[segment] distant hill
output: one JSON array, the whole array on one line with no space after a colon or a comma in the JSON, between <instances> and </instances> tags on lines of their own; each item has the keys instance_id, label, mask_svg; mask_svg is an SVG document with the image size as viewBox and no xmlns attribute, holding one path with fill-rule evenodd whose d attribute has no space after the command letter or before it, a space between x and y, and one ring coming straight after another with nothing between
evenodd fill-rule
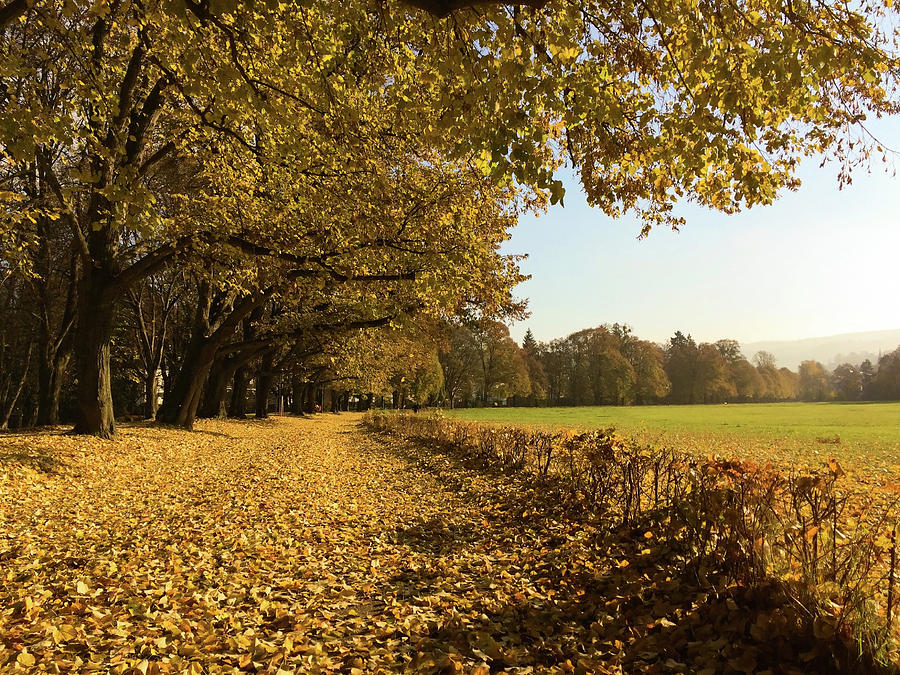
<instances>
[{"instance_id":1,"label":"distant hill","mask_svg":"<svg viewBox=\"0 0 900 675\"><path fill-rule=\"evenodd\" d=\"M742 344L741 348L745 356L751 360L758 351L768 351L774 355L778 366L796 370L803 360L817 360L830 369L842 363L847 362L857 365L867 358L877 365L878 355L895 350L900 344L900 329L889 330L852 333L790 341L771 341Z\"/></svg>"}]
</instances>

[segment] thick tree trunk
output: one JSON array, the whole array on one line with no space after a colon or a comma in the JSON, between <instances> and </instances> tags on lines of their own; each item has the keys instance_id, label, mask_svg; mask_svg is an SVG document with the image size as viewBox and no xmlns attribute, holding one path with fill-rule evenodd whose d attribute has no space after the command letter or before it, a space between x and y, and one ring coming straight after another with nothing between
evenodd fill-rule
<instances>
[{"instance_id":1,"label":"thick tree trunk","mask_svg":"<svg viewBox=\"0 0 900 675\"><path fill-rule=\"evenodd\" d=\"M270 352L263 356L256 378L256 394L255 417L259 419L263 419L268 417L268 400L274 380L272 370L274 363L274 355Z\"/></svg>"},{"instance_id":2,"label":"thick tree trunk","mask_svg":"<svg viewBox=\"0 0 900 675\"><path fill-rule=\"evenodd\" d=\"M210 305L212 293L209 283L204 281L200 288L198 305L192 330L192 336L172 385L165 393L163 403L158 412L159 421L192 430L201 400L203 388L221 346L229 339L240 322L257 306L263 301L259 298L246 298L237 306L231 309L230 314L214 332L210 335Z\"/></svg>"},{"instance_id":3,"label":"thick tree trunk","mask_svg":"<svg viewBox=\"0 0 900 675\"><path fill-rule=\"evenodd\" d=\"M228 367L227 360L218 359L213 365L208 376L204 392L202 404L197 415L202 418L225 417L225 406L224 401L227 390L228 381L232 372Z\"/></svg>"},{"instance_id":4,"label":"thick tree trunk","mask_svg":"<svg viewBox=\"0 0 900 675\"><path fill-rule=\"evenodd\" d=\"M202 390L213 363L217 347L201 337L192 341L185 355L183 362L174 379L171 389L165 392L163 403L157 414L157 419L164 423L177 425L189 430L193 430L193 425L201 399Z\"/></svg>"},{"instance_id":5,"label":"thick tree trunk","mask_svg":"<svg viewBox=\"0 0 900 675\"><path fill-rule=\"evenodd\" d=\"M292 402L291 411L295 414L301 415L305 414L304 408L305 384L300 377L296 376L292 378L291 388L292 394Z\"/></svg>"},{"instance_id":6,"label":"thick tree trunk","mask_svg":"<svg viewBox=\"0 0 900 675\"><path fill-rule=\"evenodd\" d=\"M113 438L116 432L111 387L110 360L110 346L115 314L115 303L106 283L96 278L102 273L96 270L87 271L80 285L78 302L79 314L74 346L75 358L75 370L78 383L75 433L95 435L104 438Z\"/></svg>"},{"instance_id":7,"label":"thick tree trunk","mask_svg":"<svg viewBox=\"0 0 900 675\"><path fill-rule=\"evenodd\" d=\"M256 384L255 409L255 417L258 419L264 419L268 417L268 401L271 390L273 378L267 374L262 374L257 377Z\"/></svg>"},{"instance_id":8,"label":"thick tree trunk","mask_svg":"<svg viewBox=\"0 0 900 675\"><path fill-rule=\"evenodd\" d=\"M63 383L65 379L66 370L71 359L71 354L66 354L62 360L58 358L53 371L53 376L50 389L50 393L48 417L46 423L54 426L60 424L59 410Z\"/></svg>"},{"instance_id":9,"label":"thick tree trunk","mask_svg":"<svg viewBox=\"0 0 900 675\"><path fill-rule=\"evenodd\" d=\"M304 396L305 398L303 406L305 411L310 414L315 413L317 384L314 381L306 384L304 391Z\"/></svg>"},{"instance_id":10,"label":"thick tree trunk","mask_svg":"<svg viewBox=\"0 0 900 675\"><path fill-rule=\"evenodd\" d=\"M228 417L242 419L246 417L246 407L247 392L249 381L249 369L245 366L236 369L234 373L232 384L232 390L228 408Z\"/></svg>"}]
</instances>

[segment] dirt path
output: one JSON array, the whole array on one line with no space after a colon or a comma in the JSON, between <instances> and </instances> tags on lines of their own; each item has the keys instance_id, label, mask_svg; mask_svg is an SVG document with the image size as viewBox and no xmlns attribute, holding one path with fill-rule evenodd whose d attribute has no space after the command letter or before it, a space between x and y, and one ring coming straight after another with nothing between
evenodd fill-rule
<instances>
[{"instance_id":1,"label":"dirt path","mask_svg":"<svg viewBox=\"0 0 900 675\"><path fill-rule=\"evenodd\" d=\"M724 598L711 603L671 574L650 540L632 532L611 542L585 523L574 524L552 509L553 500L513 478L465 470L446 457L364 434L355 415L320 415L313 419L279 418L263 422L206 422L194 433L148 427L126 428L116 443L51 434L0 436L0 667L27 671L178 672L474 672L759 672L778 655L777 641L766 654L745 639L754 624L763 643L791 617L734 611Z\"/></svg>"}]
</instances>

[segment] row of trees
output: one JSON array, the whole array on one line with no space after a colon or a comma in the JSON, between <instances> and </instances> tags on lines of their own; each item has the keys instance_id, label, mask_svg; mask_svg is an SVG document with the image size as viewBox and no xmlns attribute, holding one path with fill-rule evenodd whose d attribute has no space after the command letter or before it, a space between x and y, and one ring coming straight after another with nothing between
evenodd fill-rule
<instances>
[{"instance_id":1,"label":"row of trees","mask_svg":"<svg viewBox=\"0 0 900 675\"><path fill-rule=\"evenodd\" d=\"M85 4L68 0L6 0L0 7L0 408L3 418L52 424L64 412L81 434L115 435L115 397L127 406L124 381L140 382L150 415L161 376L163 401L156 418L190 428L195 417L233 399L237 411L251 372L258 390L277 374L311 382L329 368L332 378L358 377L344 344L365 341L359 331L516 311L509 290L520 278L514 262L497 251L519 212L562 199L564 190L553 172L565 161L576 167L589 202L612 215L635 210L646 224L678 224L671 207L683 197L727 211L772 201L780 189L794 186L799 157L830 148L849 167L876 143L860 143L859 125L867 114L893 112L898 72L888 5L820 2L795 7L776 0L705 7L693 3L513 2L414 0L291 3L195 0L115 0Z\"/></svg>"},{"instance_id":2,"label":"row of trees","mask_svg":"<svg viewBox=\"0 0 900 675\"><path fill-rule=\"evenodd\" d=\"M385 81L404 87L395 62L396 36L369 28L368 7L339 9L327 3L295 12L289 5L241 6L217 13L205 3L125 2L104 3L23 3L20 16L2 26L0 134L4 148L0 170L5 210L0 241L0 422L54 424L63 412L79 432L113 436L116 410L128 413L139 381L146 415L190 428L196 416L220 412L227 394L232 414L241 415L251 374L261 402L275 375L289 372L303 382L352 377L353 364L332 365L344 342L368 328L410 326L414 321L470 311L501 312L514 306L508 293L520 279L514 260L497 252L518 212L536 198L477 166L471 148L452 153L421 135L430 115L403 108L409 94L385 96ZM413 18L399 9L401 23ZM159 384L164 398L156 410Z\"/></svg>"},{"instance_id":3,"label":"row of trees","mask_svg":"<svg viewBox=\"0 0 900 675\"><path fill-rule=\"evenodd\" d=\"M625 405L668 402L680 404L765 401L886 400L900 400L900 348L881 357L876 368L869 360L857 365L845 363L830 372L820 363L812 360L802 362L797 372L776 365L774 356L766 351L754 354L752 364L741 352L738 342L728 339L699 344L690 336L679 331L662 346L636 337L627 325L615 324L582 330L548 343L537 343L529 329L520 348L510 337L505 325L494 320L446 327L448 338L440 355L444 384L443 395L448 405L484 405L503 398L514 404L543 405Z\"/></svg>"},{"instance_id":4,"label":"row of trees","mask_svg":"<svg viewBox=\"0 0 900 675\"><path fill-rule=\"evenodd\" d=\"M800 365L799 372L802 384L800 395L803 400L841 400L845 401L866 400L900 400L900 346L896 350L880 356L876 365L867 359L858 364L850 363L842 363L829 372L821 363L814 361L805 361Z\"/></svg>"}]
</instances>

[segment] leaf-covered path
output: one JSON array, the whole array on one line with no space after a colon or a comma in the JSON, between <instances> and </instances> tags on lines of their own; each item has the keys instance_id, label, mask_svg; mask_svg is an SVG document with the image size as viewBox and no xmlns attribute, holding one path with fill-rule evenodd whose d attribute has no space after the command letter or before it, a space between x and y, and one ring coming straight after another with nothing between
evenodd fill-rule
<instances>
[{"instance_id":1,"label":"leaf-covered path","mask_svg":"<svg viewBox=\"0 0 900 675\"><path fill-rule=\"evenodd\" d=\"M786 638L792 618L780 609L744 609L749 598L718 594L707 579L688 585L669 568L667 552L655 550L651 533L606 533L586 522L575 523L553 508L554 499L513 477L466 470L448 457L365 434L356 415L320 415L313 419L278 418L262 422L204 422L196 433L149 427L125 428L116 443L49 433L0 437L0 669L33 671L172 672L471 672L763 672L792 672L798 648Z\"/></svg>"}]
</instances>

